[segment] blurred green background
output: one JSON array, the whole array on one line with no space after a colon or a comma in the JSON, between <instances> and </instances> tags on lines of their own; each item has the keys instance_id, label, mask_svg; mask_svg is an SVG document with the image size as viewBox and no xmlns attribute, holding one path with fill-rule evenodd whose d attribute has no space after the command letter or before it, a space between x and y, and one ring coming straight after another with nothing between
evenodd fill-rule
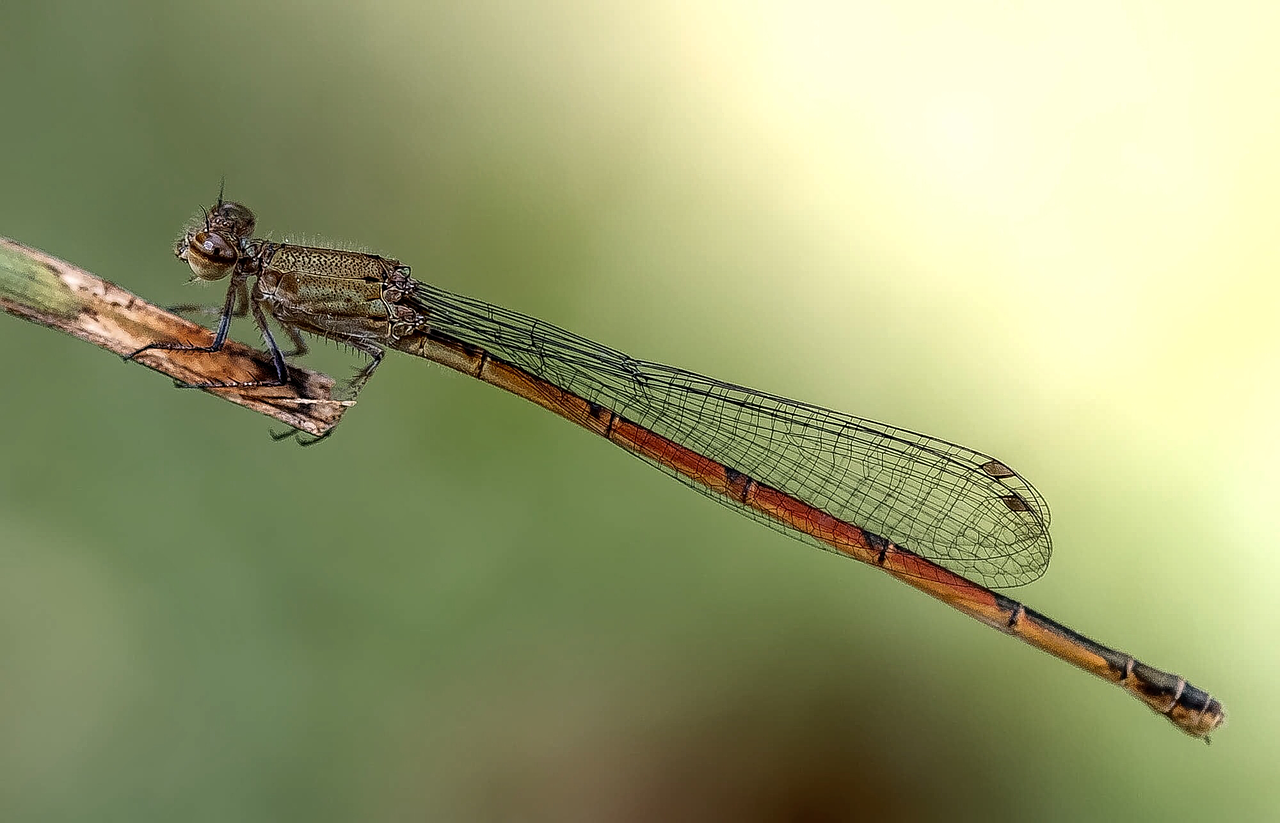
<instances>
[{"instance_id":1,"label":"blurred green background","mask_svg":"<svg viewBox=\"0 0 1280 823\"><path fill-rule=\"evenodd\" d=\"M307 451L268 440L269 420L191 391L68 337L0 316L0 811L5 820L363 820L554 821L919 819L1274 819L1280 812L1276 639L1280 389L1276 235L1280 129L1280 7L1266 2L1009 4L928 2L562 3L9 3L0 14L0 232L70 260L161 304L222 298L218 287L190 286L170 247L184 222L225 185L274 237L354 244L401 258L424 280L543 318L634 354L945 437L997 455L1030 476L1054 506L1056 556L1050 574L1015 597L1216 693L1231 714L1210 748L1187 738L1117 690L979 625L873 571L808 548L736 515L532 405L428 364L392 354L331 441ZM347 375L353 359L322 345L317 365Z\"/></svg>"}]
</instances>

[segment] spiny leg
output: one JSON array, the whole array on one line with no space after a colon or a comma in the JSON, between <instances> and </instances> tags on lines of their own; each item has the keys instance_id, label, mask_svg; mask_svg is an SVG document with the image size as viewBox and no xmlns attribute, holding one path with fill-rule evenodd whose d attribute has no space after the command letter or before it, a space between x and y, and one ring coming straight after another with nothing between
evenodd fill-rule
<instances>
[{"instance_id":1,"label":"spiny leg","mask_svg":"<svg viewBox=\"0 0 1280 823\"><path fill-rule=\"evenodd\" d=\"M347 382L345 389L347 393L346 402L353 403L360 390L365 386L383 359L385 352L382 347L364 338L331 336L334 340L351 346L355 349L369 355L370 362L362 368ZM288 439L295 439L299 446L307 447L326 439L336 430L336 426L320 436L312 436L299 429L278 432L273 430L269 432L270 437L277 442ZM286 331L292 331L286 325Z\"/></svg>"},{"instance_id":2,"label":"spiny leg","mask_svg":"<svg viewBox=\"0 0 1280 823\"><path fill-rule=\"evenodd\" d=\"M271 356L276 377L272 380L236 381L210 381L195 383L174 382L176 388L263 388L287 385L289 374L285 356L275 341L261 307L257 302L249 301L250 312L263 337ZM183 343L152 343L123 358L130 361L140 354L151 349L211 353L220 351L226 343L237 296L244 282L244 275L236 275L228 291L213 344L202 346ZM295 343L303 343L295 330L286 328Z\"/></svg>"},{"instance_id":3,"label":"spiny leg","mask_svg":"<svg viewBox=\"0 0 1280 823\"><path fill-rule=\"evenodd\" d=\"M276 376L274 380L234 381L212 381L197 383L174 384L180 388L267 388L287 385L289 381L289 373L284 353L280 349L273 336L262 308L257 302L250 302L250 313L262 334L272 361Z\"/></svg>"},{"instance_id":4,"label":"spiny leg","mask_svg":"<svg viewBox=\"0 0 1280 823\"><path fill-rule=\"evenodd\" d=\"M235 275L229 288L220 314L220 318L213 343L207 346L200 346L187 343L155 342L142 347L127 355L123 359L128 362L148 350L161 350L203 352L219 352L224 345L228 335L238 290L244 283L244 275Z\"/></svg>"}]
</instances>

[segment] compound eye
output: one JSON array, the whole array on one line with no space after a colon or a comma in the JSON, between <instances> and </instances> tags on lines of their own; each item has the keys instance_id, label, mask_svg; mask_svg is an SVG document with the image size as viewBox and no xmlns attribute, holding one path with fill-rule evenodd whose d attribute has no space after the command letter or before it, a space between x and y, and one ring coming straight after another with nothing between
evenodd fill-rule
<instances>
[{"instance_id":1,"label":"compound eye","mask_svg":"<svg viewBox=\"0 0 1280 823\"><path fill-rule=\"evenodd\" d=\"M208 281L217 280L227 276L233 271L238 261L239 253L236 247L220 234L206 231L199 231L189 236L185 248L180 254L189 264L194 274L198 279Z\"/></svg>"}]
</instances>

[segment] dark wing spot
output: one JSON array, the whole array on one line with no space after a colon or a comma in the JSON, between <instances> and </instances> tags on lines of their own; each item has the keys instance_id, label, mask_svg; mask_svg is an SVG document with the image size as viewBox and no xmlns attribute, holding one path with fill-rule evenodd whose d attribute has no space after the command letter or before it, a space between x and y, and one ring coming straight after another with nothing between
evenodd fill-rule
<instances>
[{"instance_id":1,"label":"dark wing spot","mask_svg":"<svg viewBox=\"0 0 1280 823\"><path fill-rule=\"evenodd\" d=\"M979 467L984 472L995 479L1003 479L1016 476L1016 473L1006 465L998 460L993 459Z\"/></svg>"}]
</instances>

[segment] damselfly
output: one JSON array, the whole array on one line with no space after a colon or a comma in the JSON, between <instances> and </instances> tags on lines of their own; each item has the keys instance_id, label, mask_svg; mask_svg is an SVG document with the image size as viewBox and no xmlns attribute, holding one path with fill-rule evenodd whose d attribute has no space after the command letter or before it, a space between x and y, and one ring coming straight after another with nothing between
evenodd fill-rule
<instances>
[{"instance_id":1,"label":"damselfly","mask_svg":"<svg viewBox=\"0 0 1280 823\"><path fill-rule=\"evenodd\" d=\"M1222 705L1201 688L1090 639L991 589L1028 583L1043 574L1050 559L1049 508L1034 487L1000 460L940 439L708 378L682 369L637 359L539 320L417 281L400 262L373 254L272 242L254 237L255 217L246 206L220 200L191 226L174 250L199 280L231 279L215 336L210 346L158 341L134 353L131 358L153 348L208 353L224 346L233 316L249 312L262 333L274 365L275 380L198 384L204 388L252 389L286 384L289 366L268 324L268 315L291 337L295 354L306 352L303 331L346 344L371 358L347 385L351 399L365 385L389 348L434 361L529 400L631 452L726 506L821 548L872 565L976 619L1125 689L1190 735L1205 738L1226 719Z\"/></svg>"}]
</instances>

